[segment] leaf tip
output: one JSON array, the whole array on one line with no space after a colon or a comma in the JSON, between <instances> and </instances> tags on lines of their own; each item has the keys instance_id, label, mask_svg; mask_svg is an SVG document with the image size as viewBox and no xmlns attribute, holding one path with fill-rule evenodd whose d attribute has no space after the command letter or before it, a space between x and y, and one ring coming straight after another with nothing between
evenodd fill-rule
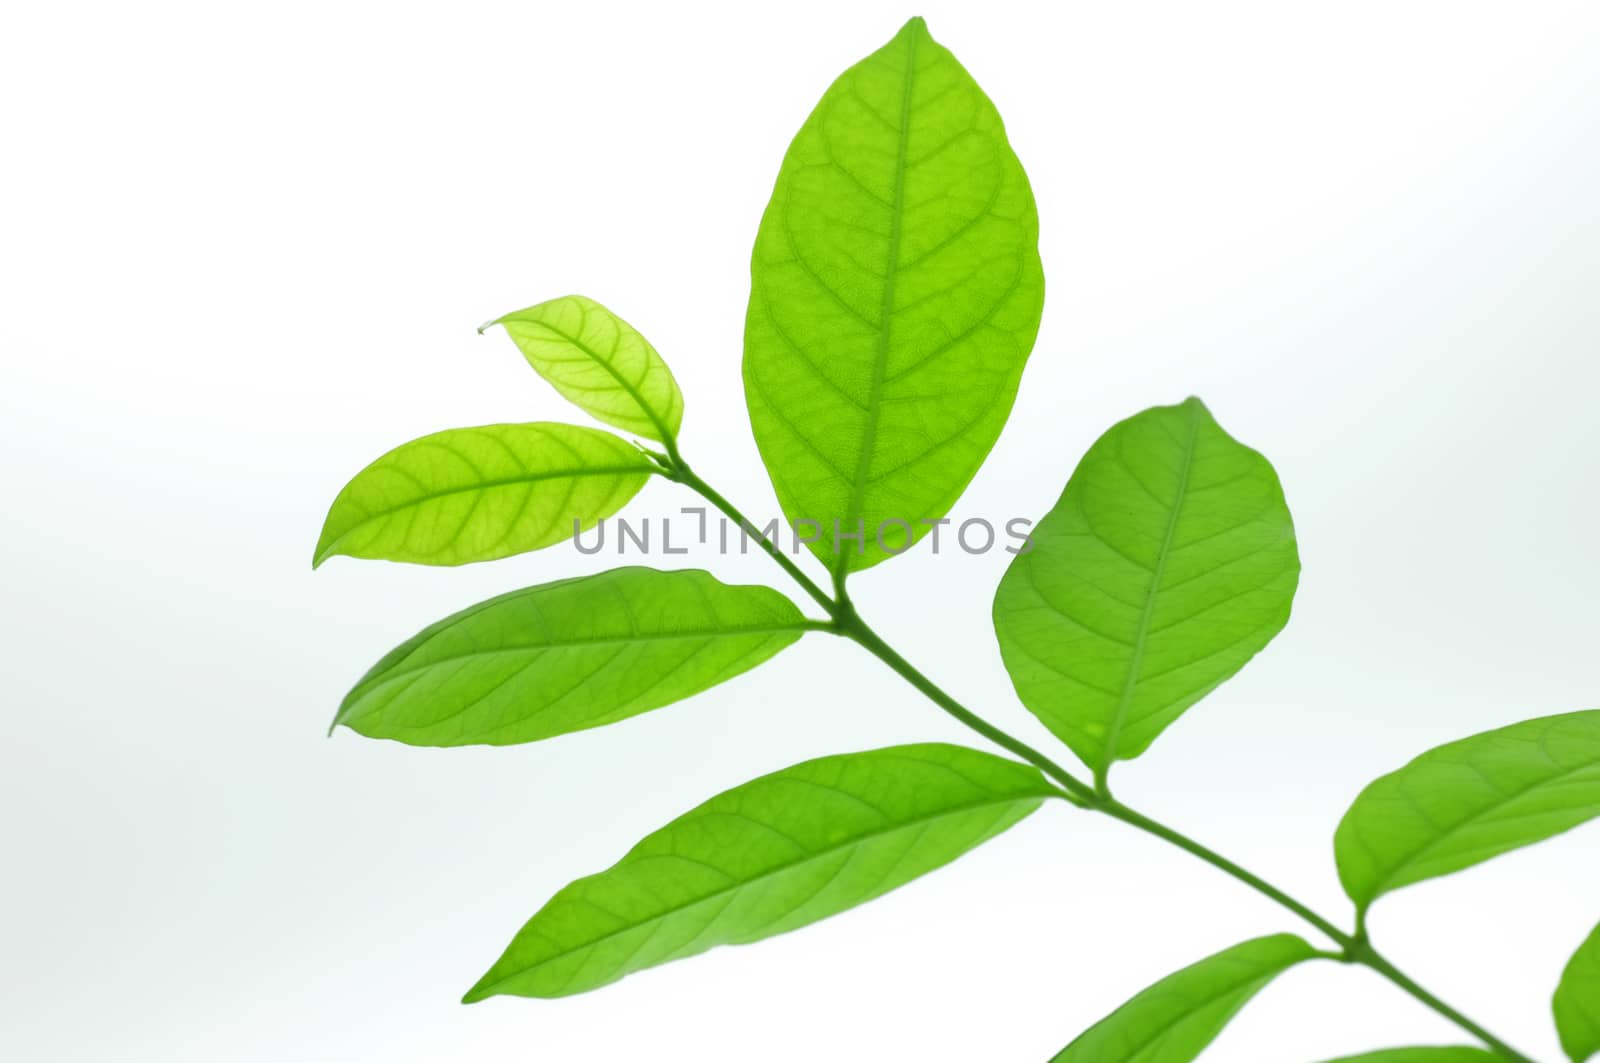
<instances>
[{"instance_id":1,"label":"leaf tip","mask_svg":"<svg viewBox=\"0 0 1600 1063\"><path fill-rule=\"evenodd\" d=\"M920 44L931 43L933 40L925 19L920 16L914 16L904 23L890 43L910 47Z\"/></svg>"},{"instance_id":2,"label":"leaf tip","mask_svg":"<svg viewBox=\"0 0 1600 1063\"><path fill-rule=\"evenodd\" d=\"M319 541L313 555L311 566L314 572L331 557L338 553L336 541L330 542L325 538Z\"/></svg>"},{"instance_id":3,"label":"leaf tip","mask_svg":"<svg viewBox=\"0 0 1600 1063\"><path fill-rule=\"evenodd\" d=\"M331 737L339 726L344 726L357 734L364 734L352 721L359 721L361 714L360 710L364 681L347 693L340 702L328 727L327 736Z\"/></svg>"},{"instance_id":4,"label":"leaf tip","mask_svg":"<svg viewBox=\"0 0 1600 1063\"><path fill-rule=\"evenodd\" d=\"M490 980L491 971L479 979L461 998L461 1004L466 1005L477 1003L490 997L496 995L496 991L492 988L493 984Z\"/></svg>"},{"instance_id":5,"label":"leaf tip","mask_svg":"<svg viewBox=\"0 0 1600 1063\"><path fill-rule=\"evenodd\" d=\"M335 531L334 520L340 502L344 496L342 491L340 497L335 500L324 520L314 551L311 564L314 572L331 557L339 553L338 546L343 535L343 531Z\"/></svg>"}]
</instances>

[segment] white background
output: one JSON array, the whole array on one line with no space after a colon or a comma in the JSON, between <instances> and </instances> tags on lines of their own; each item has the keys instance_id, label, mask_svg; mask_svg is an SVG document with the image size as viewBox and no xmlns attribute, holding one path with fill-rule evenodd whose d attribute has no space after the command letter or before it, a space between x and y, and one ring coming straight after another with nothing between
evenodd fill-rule
<instances>
[{"instance_id":1,"label":"white background","mask_svg":"<svg viewBox=\"0 0 1600 1063\"><path fill-rule=\"evenodd\" d=\"M1290 916L1192 859L1108 822L1056 808L894 896L775 941L711 953L573 1000L454 1002L541 901L567 880L609 864L638 836L719 789L811 755L963 733L851 646L814 638L713 694L607 729L508 750L421 750L322 732L345 687L379 654L435 617L497 591L616 563L560 549L458 571L309 558L326 505L348 476L393 444L441 427L572 415L481 320L572 290L602 299L642 329L669 359L689 399L683 446L696 465L753 513L774 514L737 383L750 242L785 145L829 80L917 12L898 3L896 4L15 4L0 22L0 434L4 737L0 744L0 1056L16 1060L1041 1060L1147 982L1247 936L1300 928ZM1270 649L1117 774L1123 798L1196 834L1345 921L1328 838L1359 786L1434 743L1526 717L1598 706L1600 454L1600 9L1591 3L1116 5L931 2L920 10L997 101L1038 194L1050 303L1010 426L955 515L1039 515L1098 432L1141 407L1199 393L1228 428L1276 462L1296 514L1305 569L1292 623ZM1547 1002L1564 958L1600 916L1600 827L1386 898L1372 921L1379 944L1427 984L1541 1060L1558 1058ZM1010 692L986 618L1006 558L917 551L858 579L863 610L952 691L1032 740L1049 741ZM1369 973L1324 963L1290 972L1239 1016L1206 1058L1291 1063L1387 1044L1459 1041L1443 1022ZM779 578L755 558L684 558L734 580ZM630 512L667 515L685 499L657 483Z\"/></svg>"}]
</instances>

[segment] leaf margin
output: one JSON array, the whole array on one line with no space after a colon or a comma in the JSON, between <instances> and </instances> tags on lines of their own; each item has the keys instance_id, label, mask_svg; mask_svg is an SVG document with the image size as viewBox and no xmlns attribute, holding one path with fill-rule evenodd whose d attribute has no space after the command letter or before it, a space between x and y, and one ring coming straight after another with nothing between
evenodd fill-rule
<instances>
[{"instance_id":1,"label":"leaf margin","mask_svg":"<svg viewBox=\"0 0 1600 1063\"><path fill-rule=\"evenodd\" d=\"M1600 710L1590 709L1531 718L1483 731L1434 746L1368 783L1357 795L1338 823L1334 836L1334 854L1341 884L1362 918L1379 898L1405 887L1463 871L1501 855L1553 838L1600 816ZM1593 777L1582 780L1595 784L1595 795L1578 818L1555 829L1524 832L1525 840L1476 846L1443 861L1442 870L1417 871L1419 857L1461 834L1462 828L1480 824L1483 819L1551 786L1547 779L1513 792L1508 798L1482 806L1440 832L1432 814L1417 810L1416 796L1405 789L1441 766L1450 767L1454 756L1494 749L1512 735L1520 739L1525 731L1556 728L1569 722L1580 730L1580 739L1595 742L1594 759L1555 776L1557 780L1581 771ZM1365 816L1384 802L1403 800L1419 813L1417 817L1436 832L1433 839L1405 854L1387 870L1368 875L1364 885L1357 878L1357 860L1378 863L1375 841L1363 833ZM1465 775L1483 780L1482 767L1464 760ZM1393 813L1377 816L1386 830L1395 830ZM1542 755L1554 762L1545 745L1547 735L1542 732L1537 740ZM1428 797L1437 798L1442 792L1432 782L1426 788Z\"/></svg>"},{"instance_id":2,"label":"leaf margin","mask_svg":"<svg viewBox=\"0 0 1600 1063\"><path fill-rule=\"evenodd\" d=\"M418 510L445 497L490 491L520 483L533 484L560 479L579 480L590 477L616 477L621 481L591 518L574 514L579 532L592 528L596 522L620 511L661 469L645 452L604 430L562 422L505 422L438 430L401 443L372 460L347 481L330 504L313 555L313 571L335 556L445 567L485 562L539 550L568 540L571 534L539 536L536 545L449 560L427 560L407 550L388 549L383 552L353 552L341 545L375 521L391 519L398 513ZM425 490L410 501L348 520L335 532L335 517L343 507L356 506L357 489L370 489L380 473L398 472L401 477L417 481L415 472L402 466L403 459L415 458L428 448L448 450L459 441L476 438L491 439L517 461L521 461L502 436L544 434L547 442L573 432L572 437L557 444L569 448L573 439L611 449L620 462L614 467L573 465L571 472L526 472L521 476L487 480L439 490ZM475 508L454 534L452 541L459 539L476 513ZM475 469L472 462L456 453L461 462ZM521 513L510 522L514 526L525 515Z\"/></svg>"},{"instance_id":3,"label":"leaf margin","mask_svg":"<svg viewBox=\"0 0 1600 1063\"><path fill-rule=\"evenodd\" d=\"M946 515L973 480L994 447L1013 408L1022 375L1035 345L1043 309L1045 279L1038 249L1037 207L1028 176L1007 136L997 107L959 59L931 35L925 19L916 15L905 22L890 40L850 66L830 83L788 146L759 228L751 261L752 285L746 320L742 372L747 406L758 448L783 510L792 523L825 523L830 519L845 529L832 538L826 526L808 546L841 588L848 577L909 550ZM906 86L902 90L902 123L911 104L910 76L919 46L932 48L953 64L981 104L993 114L995 138L1003 164L1015 169L1016 192L1025 203L1026 247L1019 257L1015 284L960 339L981 327L995 327L1012 296L1026 287L1031 294L1031 308L1023 311L1024 325L1010 336L1020 349L1001 395L959 432L900 464L911 465L983 428L973 439L987 434L976 460L929 503L934 508L926 514L898 514L879 520L877 528L867 526L864 495L874 451L882 431L883 398L877 394L886 373L888 323L878 321L870 375L872 399L866 411L865 442L852 456L841 455L853 468L848 474L826 459L821 464L849 482L845 513L808 512L774 457L776 443L768 442L773 430L761 428L762 410L773 407L760 380L752 335L757 331L758 307L763 318L772 318L759 274L769 223L788 191L786 185L801 144L839 94L847 94L851 78L903 45L906 55ZM891 277L908 269L895 260L904 239L906 204L901 201L910 132L900 128L895 141L895 193L886 204L894 214L888 238ZM891 523L904 529L904 543L890 551L878 541ZM886 277L881 301L886 316L895 293L896 283ZM865 536L855 551L844 551L838 544L859 534ZM818 453L814 443L795 432L794 446ZM871 194L858 176L837 165L855 187ZM846 305L838 289L824 289L833 302ZM872 107L865 106L877 124L889 121ZM837 380L821 375L830 390L840 390ZM780 336L784 330L770 319L765 326ZM785 345L797 352L800 346L786 338ZM793 432L786 415L776 416ZM852 530L861 521L861 532Z\"/></svg>"},{"instance_id":4,"label":"leaf margin","mask_svg":"<svg viewBox=\"0 0 1600 1063\"><path fill-rule=\"evenodd\" d=\"M1582 941L1565 965L1551 1001L1552 1013L1562 1049L1573 1063L1584 1063L1600 1054L1600 923Z\"/></svg>"},{"instance_id":5,"label":"leaf margin","mask_svg":"<svg viewBox=\"0 0 1600 1063\"><path fill-rule=\"evenodd\" d=\"M555 894L523 925L494 964L466 993L461 1002L471 1004L499 994L551 998L598 990L638 971L706 952L719 946L748 944L795 930L865 904L950 863L1007 830L1036 811L1047 799L1066 796L1030 764L978 749L941 742L923 742L811 758L752 779L717 794L646 835L610 867L571 882ZM688 942L690 951L676 950L661 959L630 967L639 958L636 948L616 970L587 985L571 989L571 979L557 992L520 992L500 987L550 960L543 960L508 973L496 974L526 937L539 934L535 925L569 895L576 895L650 855L646 849L703 815L717 815L720 803L795 778L806 781L803 773L843 765L853 767L880 759L903 760L918 755L953 755L970 766L979 764L1014 775L1017 793L992 802L978 802L920 818L927 821L966 813L984 804L1018 806L981 832L981 836L905 879L883 886L892 876L883 876L862 896L839 907L778 930L765 929L753 936L702 943L704 928ZM829 847L764 872L761 876L724 889L736 892L763 878L769 879L834 852L853 848L878 837L906 831L915 817L862 835L853 842L835 831ZM838 872L805 902L791 907L784 919L834 885ZM692 905L680 904L653 919L657 925ZM643 918L597 940L649 924L652 920ZM556 959L592 945L591 941L557 954ZM905 859L903 853L892 870L898 872ZM962 773L942 764L955 776Z\"/></svg>"},{"instance_id":6,"label":"leaf margin","mask_svg":"<svg viewBox=\"0 0 1600 1063\"><path fill-rule=\"evenodd\" d=\"M1163 1063L1187 1063L1201 1055L1244 1006L1270 983L1290 969L1308 961L1329 958L1300 937L1289 932L1251 938L1184 966L1143 988L1077 1036L1050 1059L1050 1063L1132 1063L1152 1043L1212 1005L1231 998L1232 1006L1201 1040L1184 1048L1188 1056L1162 1055ZM1281 953L1260 958L1259 968L1252 979L1212 993L1195 1006L1162 1017L1160 1006L1186 982L1203 980L1212 967L1222 968L1245 957L1246 962L1256 961L1250 952ZM1133 1047L1128 1055L1109 1056L1104 1053L1112 1046L1090 1040L1130 1035L1143 1036L1152 1026L1154 1031ZM1154 1023L1139 1012L1154 1009L1158 1017Z\"/></svg>"},{"instance_id":7,"label":"leaf margin","mask_svg":"<svg viewBox=\"0 0 1600 1063\"><path fill-rule=\"evenodd\" d=\"M1149 407L1116 422L1099 435L1080 459L1055 502L1030 531L1030 548L1012 559L995 590L990 619L1007 673L1023 705L1080 758L1102 786L1116 762L1142 757L1165 731L1217 688L1239 673L1285 629L1292 615L1301 567L1293 519L1276 469L1264 455L1226 430L1199 397L1192 395L1177 403ZM1272 547L1282 549L1284 565L1249 594L1260 595L1286 582L1275 610L1248 635L1156 676L1144 675L1151 638L1166 629L1151 630L1158 604L1179 587L1203 579L1242 561L1260 561ZM1278 536L1258 549L1163 587L1172 554L1195 544L1172 545L1189 497L1220 485L1195 486L1191 478L1202 432L1209 436L1208 448L1250 466L1265 503L1250 521L1282 526ZM1075 538L1087 533L1106 546L1108 569L1126 564L1148 572L1132 642L1114 637L1056 606L1039 586L1038 565L1046 564L1055 526L1063 525L1062 537ZM1095 641L1089 652L1098 665L1108 659L1100 644L1116 642L1127 667L1114 692L1064 672L1024 643L1032 637L1018 634L1017 621L1034 608L1049 612L1054 629L1071 628ZM1089 509L1104 510L1112 497L1095 480L1106 463L1120 466L1121 489L1147 495L1165 510L1163 529L1140 529L1161 543L1155 561L1149 565L1127 555L1098 530ZM1161 499L1142 481L1124 456L1129 436L1159 428L1171 438L1166 421L1184 419L1183 470L1177 477L1173 500ZM1129 738L1129 716L1142 683L1193 667L1243 645L1249 645L1241 660L1137 721L1148 734ZM1040 668L1100 697L1115 696L1114 714L1110 720L1073 719L1072 703L1084 702L1054 695L1055 678L1039 680ZM1072 581L1125 608L1136 608L1084 576L1084 565L1067 552L1062 569ZM1205 605L1195 616L1234 602L1238 594ZM1247 521L1225 530L1232 535L1250 528Z\"/></svg>"},{"instance_id":8,"label":"leaf margin","mask_svg":"<svg viewBox=\"0 0 1600 1063\"><path fill-rule=\"evenodd\" d=\"M574 292L506 313L479 326L477 330L481 336L494 326L501 326L528 364L564 398L597 420L614 428L643 436L669 446L675 446L685 410L684 396L669 366L652 343L633 325L599 301ZM619 389L630 398L639 411L639 420L610 416L570 392L582 390L557 379L525 345L512 328L513 324L542 328L553 333L569 347L576 350L615 381ZM544 318L545 313L553 313L558 306L575 308L584 319L592 312L608 320L617 331L619 339L631 337L642 347L647 375L658 370L665 378L669 401L666 411L659 410L640 393L640 382L628 381L610 357L602 356L585 337L568 334ZM537 319L523 315L540 315Z\"/></svg>"},{"instance_id":9,"label":"leaf margin","mask_svg":"<svg viewBox=\"0 0 1600 1063\"><path fill-rule=\"evenodd\" d=\"M759 667L812 632L826 630L824 622L808 619L790 597L767 585L726 583L704 569L660 569L632 564L507 591L462 608L430 624L380 657L346 693L328 729L331 735L341 724L364 738L395 741L418 748L522 745L611 725L682 702ZM404 681L406 685L396 697L404 698L412 684L421 683L435 704L464 676L458 662L476 657L497 659L512 653L546 654L605 644L648 643L677 639L686 643L700 638L737 640L766 636L723 667L708 681L657 703L632 708L625 702L577 724L529 735L530 721L538 721L537 714L524 715L515 736L492 739L485 734L463 741L423 741L417 736L358 727L356 709L368 699ZM771 611L772 622L741 627L622 634L579 640L526 640L516 646L484 647L481 635L469 635L461 629L490 612L530 604L534 618L514 617L543 632L547 620L537 611L543 599L596 593L603 588L606 595L634 595L659 601L670 593L704 605L714 614L720 608ZM467 639L472 652L430 659L429 648L446 639ZM530 669L525 666L510 680L493 687L491 695L512 695L530 682ZM445 718L462 717L485 698L480 697L463 708L453 709ZM615 658L585 674L585 682L613 667ZM557 606L570 611L583 608L579 602L557 600ZM406 728L414 732L435 727L438 721ZM421 655L425 662L403 671L408 662ZM429 684L428 677L443 672L446 680ZM631 607L623 606L623 613L636 623ZM676 673L682 661L656 682ZM549 711L554 703L539 705L539 712ZM630 676L639 670L636 662L629 665ZM533 668L531 678L539 679L541 669ZM376 711L392 707L392 698Z\"/></svg>"}]
</instances>

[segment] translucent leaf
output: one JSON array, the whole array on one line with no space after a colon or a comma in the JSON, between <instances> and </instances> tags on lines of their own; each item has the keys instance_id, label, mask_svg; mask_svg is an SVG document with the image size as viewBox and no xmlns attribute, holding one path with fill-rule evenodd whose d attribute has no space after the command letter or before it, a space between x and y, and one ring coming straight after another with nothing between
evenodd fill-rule
<instances>
[{"instance_id":1,"label":"translucent leaf","mask_svg":"<svg viewBox=\"0 0 1600 1063\"><path fill-rule=\"evenodd\" d=\"M1031 191L993 105L953 55L932 39L922 19L914 17L888 44L847 71L829 88L790 146L755 242L743 374L754 434L786 515L793 521L815 521L824 533L811 549L837 574L863 569L907 548L951 508L987 455L1008 416L1042 310L1043 279L1037 251L1037 218ZM863 532L862 544L834 539L835 521L842 536Z\"/></svg>"},{"instance_id":2,"label":"translucent leaf","mask_svg":"<svg viewBox=\"0 0 1600 1063\"><path fill-rule=\"evenodd\" d=\"M573 537L575 522L585 530L621 509L639 490L656 468L642 452L619 438L599 430L552 423L494 425L443 431L406 443L377 459L344 487L330 509L315 552L314 566L335 555L439 565L455 565L504 557L545 547Z\"/></svg>"},{"instance_id":3,"label":"translucent leaf","mask_svg":"<svg viewBox=\"0 0 1600 1063\"><path fill-rule=\"evenodd\" d=\"M530 364L566 398L602 422L627 432L664 442L675 438L681 425L684 399L665 361L639 332L605 307L591 299L577 295L560 298L508 314L483 327L501 324Z\"/></svg>"},{"instance_id":4,"label":"translucent leaf","mask_svg":"<svg viewBox=\"0 0 1600 1063\"><path fill-rule=\"evenodd\" d=\"M1597 926L1579 947L1566 966L1553 999L1553 1011L1561 1045L1572 1063L1581 1063L1600 1053L1600 926Z\"/></svg>"},{"instance_id":5,"label":"translucent leaf","mask_svg":"<svg viewBox=\"0 0 1600 1063\"><path fill-rule=\"evenodd\" d=\"M770 587L726 585L701 570L665 572L633 566L515 591L465 609L425 629L381 659L346 697L334 721L365 735L427 746L522 743L611 723L678 701L755 667L798 639L811 625L788 599Z\"/></svg>"},{"instance_id":6,"label":"translucent leaf","mask_svg":"<svg viewBox=\"0 0 1600 1063\"><path fill-rule=\"evenodd\" d=\"M1283 934L1249 940L1182 969L1143 990L1077 1038L1053 1058L1052 1063L1187 1063L1200 1055L1239 1010L1278 974L1317 955L1314 949L1299 937Z\"/></svg>"},{"instance_id":7,"label":"translucent leaf","mask_svg":"<svg viewBox=\"0 0 1600 1063\"><path fill-rule=\"evenodd\" d=\"M597 988L635 971L696 954L721 944L744 944L801 927L879 896L949 862L1016 823L1057 792L1030 766L962 747L928 743L820 758L779 771L726 791L645 838L612 867L562 888L518 933L503 955L464 998L468 1003L498 994L556 998Z\"/></svg>"},{"instance_id":8,"label":"translucent leaf","mask_svg":"<svg viewBox=\"0 0 1600 1063\"><path fill-rule=\"evenodd\" d=\"M1379 778L1363 790L1339 824L1335 838L1336 861L1345 890L1363 911L1385 892L1475 865L1501 853L1546 839L1600 815L1600 711L1592 710L1535 719L1456 741L1426 752L1395 772Z\"/></svg>"},{"instance_id":9,"label":"translucent leaf","mask_svg":"<svg viewBox=\"0 0 1600 1063\"><path fill-rule=\"evenodd\" d=\"M1265 458L1227 435L1197 398L1180 405L1150 409L1112 427L1088 450L1055 506L1032 532L1033 548L1014 559L998 588L992 613L1004 661L1023 703L1088 764L1102 774L1114 760L1136 758L1177 717L1242 667L1281 630L1288 618L1300 570L1293 526L1277 477Z\"/></svg>"}]
</instances>

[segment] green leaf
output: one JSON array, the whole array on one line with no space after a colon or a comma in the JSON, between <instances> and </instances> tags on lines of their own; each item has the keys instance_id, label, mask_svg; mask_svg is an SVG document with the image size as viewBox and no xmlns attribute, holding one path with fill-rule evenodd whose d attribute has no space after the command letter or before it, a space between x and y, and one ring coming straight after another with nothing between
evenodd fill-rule
<instances>
[{"instance_id":1,"label":"green leaf","mask_svg":"<svg viewBox=\"0 0 1600 1063\"><path fill-rule=\"evenodd\" d=\"M1479 1048L1464 1046L1446 1046L1442 1047L1409 1047L1388 1049L1331 1060L1327 1063L1487 1063L1499 1062L1503 1057Z\"/></svg>"},{"instance_id":2,"label":"green leaf","mask_svg":"<svg viewBox=\"0 0 1600 1063\"><path fill-rule=\"evenodd\" d=\"M1176 717L1237 671L1281 630L1288 618L1300 570L1293 526L1277 477L1265 458L1227 435L1197 398L1178 405L1147 410L1112 427L1088 450L1053 509L1032 532L1033 548L1015 558L999 585L992 613L1004 661L1023 703L1102 777L1114 760L1136 758Z\"/></svg>"},{"instance_id":3,"label":"green leaf","mask_svg":"<svg viewBox=\"0 0 1600 1063\"><path fill-rule=\"evenodd\" d=\"M829 88L794 140L784 161L755 243L743 374L754 434L790 521L816 521L823 533L811 547L837 577L906 550L949 510L982 463L1004 425L1036 334L1044 295L1035 206L1025 173L1007 141L998 112L959 62L914 17L887 45L848 70ZM862 545L834 539L835 520L842 535L865 529Z\"/></svg>"},{"instance_id":4,"label":"green leaf","mask_svg":"<svg viewBox=\"0 0 1600 1063\"><path fill-rule=\"evenodd\" d=\"M1566 966L1553 999L1553 1011L1561 1045L1572 1063L1582 1063L1600 1052L1600 926L1596 926L1574 954Z\"/></svg>"},{"instance_id":5,"label":"green leaf","mask_svg":"<svg viewBox=\"0 0 1600 1063\"><path fill-rule=\"evenodd\" d=\"M1400 887L1467 868L1505 852L1546 839L1600 815L1600 711L1591 710L1535 719L1456 741L1426 752L1395 772L1377 779L1361 792L1336 829L1335 854L1343 887L1363 912L1379 896Z\"/></svg>"},{"instance_id":6,"label":"green leaf","mask_svg":"<svg viewBox=\"0 0 1600 1063\"><path fill-rule=\"evenodd\" d=\"M665 361L637 330L596 301L577 295L560 298L502 316L481 329L501 324L532 367L566 398L607 425L662 442L674 441L681 424L684 405L682 394Z\"/></svg>"},{"instance_id":7,"label":"green leaf","mask_svg":"<svg viewBox=\"0 0 1600 1063\"><path fill-rule=\"evenodd\" d=\"M1054 1057L1051 1063L1185 1063L1198 1057L1244 1005L1282 971L1318 955L1310 945L1294 935L1282 934L1248 940L1182 969L1148 987L1078 1037Z\"/></svg>"},{"instance_id":8,"label":"green leaf","mask_svg":"<svg viewBox=\"0 0 1600 1063\"><path fill-rule=\"evenodd\" d=\"M743 944L787 932L870 900L945 864L1018 822L1056 792L1033 767L985 753L940 743L825 757L787 768L722 793L646 837L611 868L572 883L557 893L519 932L499 960L465 996L468 1003L499 994L554 998L595 989L639 970L729 944Z\"/></svg>"},{"instance_id":9,"label":"green leaf","mask_svg":"<svg viewBox=\"0 0 1600 1063\"><path fill-rule=\"evenodd\" d=\"M346 697L334 721L365 735L427 746L522 743L616 722L698 693L760 664L814 627L786 597L768 587L725 585L704 571L667 571L630 567L519 590L482 602L428 627L381 659Z\"/></svg>"},{"instance_id":10,"label":"green leaf","mask_svg":"<svg viewBox=\"0 0 1600 1063\"><path fill-rule=\"evenodd\" d=\"M533 423L495 425L442 431L404 444L371 463L343 488L330 509L314 555L314 568L333 555L452 566L504 557L545 547L573 537L575 524L585 530L621 509L642 487L656 467L643 452L607 432L563 424Z\"/></svg>"}]
</instances>

